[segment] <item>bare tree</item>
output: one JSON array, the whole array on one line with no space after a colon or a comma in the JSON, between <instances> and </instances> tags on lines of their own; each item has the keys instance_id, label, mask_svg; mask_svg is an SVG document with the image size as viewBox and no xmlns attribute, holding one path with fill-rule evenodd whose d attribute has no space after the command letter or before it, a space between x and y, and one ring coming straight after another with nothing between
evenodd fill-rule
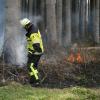
<instances>
[{"instance_id":1,"label":"bare tree","mask_svg":"<svg viewBox=\"0 0 100 100\"><path fill-rule=\"evenodd\" d=\"M5 20L6 24L5 22L5 27L4 42L4 48L3 46L4 54L4 59L7 63L11 63L12 61L13 64L16 63L16 57L17 59L16 54L17 56L15 45L17 44L18 38L16 41L15 36L19 36L21 34L20 29L20 22L19 24L20 18L20 13L21 15L20 11L20 7L21 1L19 0L7 0L6 3L6 7L5 12L6 10ZM13 54L14 57L13 58L9 59ZM12 50L13 48L14 52L12 52Z\"/></svg>"},{"instance_id":2,"label":"bare tree","mask_svg":"<svg viewBox=\"0 0 100 100\"><path fill-rule=\"evenodd\" d=\"M65 22L65 32L64 41L64 45L67 46L71 44L71 0L65 0L66 5L65 6L65 17L66 15Z\"/></svg>"},{"instance_id":3,"label":"bare tree","mask_svg":"<svg viewBox=\"0 0 100 100\"><path fill-rule=\"evenodd\" d=\"M30 0L29 3L29 16L31 16L32 18L33 12L33 0Z\"/></svg>"},{"instance_id":4,"label":"bare tree","mask_svg":"<svg viewBox=\"0 0 100 100\"><path fill-rule=\"evenodd\" d=\"M42 32L45 32L45 17L46 19L45 13L45 9L46 11L45 6L45 0L41 0L41 2L39 3L41 3L40 7L40 11L42 18L41 28Z\"/></svg>"},{"instance_id":5,"label":"bare tree","mask_svg":"<svg viewBox=\"0 0 100 100\"><path fill-rule=\"evenodd\" d=\"M6 3L6 27L5 25L6 29L6 33L5 38L6 38L13 34L17 34L20 33L19 30L20 22L19 24L20 16L20 5L21 3L20 2L22 1L18 0L7 0Z\"/></svg>"},{"instance_id":6,"label":"bare tree","mask_svg":"<svg viewBox=\"0 0 100 100\"><path fill-rule=\"evenodd\" d=\"M100 5L100 1L99 0L95 0L95 7L94 20L94 38L96 43L100 43L100 39L98 38L100 38L99 33L100 32L99 29L99 19L100 21L99 16L100 12L99 14Z\"/></svg>"},{"instance_id":7,"label":"bare tree","mask_svg":"<svg viewBox=\"0 0 100 100\"><path fill-rule=\"evenodd\" d=\"M80 3L80 34L81 32L80 37L83 39L85 39L86 25L86 4L87 0L81 0Z\"/></svg>"},{"instance_id":8,"label":"bare tree","mask_svg":"<svg viewBox=\"0 0 100 100\"><path fill-rule=\"evenodd\" d=\"M56 19L55 6L56 1L54 0L46 0L46 23L48 36L49 42L52 43L57 42L57 38L56 25Z\"/></svg>"},{"instance_id":9,"label":"bare tree","mask_svg":"<svg viewBox=\"0 0 100 100\"><path fill-rule=\"evenodd\" d=\"M62 45L62 0L57 0L56 5L56 11L57 11L56 15L57 17L56 16L57 25L57 29L58 41L59 45Z\"/></svg>"},{"instance_id":10,"label":"bare tree","mask_svg":"<svg viewBox=\"0 0 100 100\"><path fill-rule=\"evenodd\" d=\"M75 31L76 39L80 38L79 37L79 8L80 0L75 0Z\"/></svg>"}]
</instances>

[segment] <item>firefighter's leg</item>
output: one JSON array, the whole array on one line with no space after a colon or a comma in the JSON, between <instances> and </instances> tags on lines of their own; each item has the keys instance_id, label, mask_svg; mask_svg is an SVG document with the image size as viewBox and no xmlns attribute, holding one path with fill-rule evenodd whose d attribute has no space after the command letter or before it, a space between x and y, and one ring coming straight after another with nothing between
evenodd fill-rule
<instances>
[{"instance_id":1,"label":"firefighter's leg","mask_svg":"<svg viewBox=\"0 0 100 100\"><path fill-rule=\"evenodd\" d=\"M31 55L33 56L29 57L28 62L28 66L30 78L30 83L32 84L38 82L39 82L39 73L37 69L38 68L38 64L40 57L41 56Z\"/></svg>"},{"instance_id":2,"label":"firefighter's leg","mask_svg":"<svg viewBox=\"0 0 100 100\"><path fill-rule=\"evenodd\" d=\"M39 79L38 72L39 71L35 68L34 63L31 63L30 67L31 71L29 73L32 78L33 76L35 80L38 81Z\"/></svg>"}]
</instances>

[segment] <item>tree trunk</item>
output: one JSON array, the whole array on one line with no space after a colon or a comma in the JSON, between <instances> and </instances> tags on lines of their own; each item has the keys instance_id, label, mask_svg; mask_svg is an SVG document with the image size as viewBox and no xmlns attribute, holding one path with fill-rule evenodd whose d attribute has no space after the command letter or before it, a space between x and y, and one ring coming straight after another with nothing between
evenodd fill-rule
<instances>
[{"instance_id":1,"label":"tree trunk","mask_svg":"<svg viewBox=\"0 0 100 100\"><path fill-rule=\"evenodd\" d=\"M33 0L29 0L29 15L31 19L33 15Z\"/></svg>"},{"instance_id":2,"label":"tree trunk","mask_svg":"<svg viewBox=\"0 0 100 100\"><path fill-rule=\"evenodd\" d=\"M40 13L42 17L41 30L44 34L45 32L45 17L46 19L45 12L45 0L41 0L40 11Z\"/></svg>"},{"instance_id":3,"label":"tree trunk","mask_svg":"<svg viewBox=\"0 0 100 100\"><path fill-rule=\"evenodd\" d=\"M78 41L79 37L79 10L80 0L73 0L73 1L72 5L73 3L72 7L73 5L72 12L73 10L72 15L72 26L73 24L72 29L72 33L73 33L72 35L72 39L76 42L77 39Z\"/></svg>"},{"instance_id":4,"label":"tree trunk","mask_svg":"<svg viewBox=\"0 0 100 100\"><path fill-rule=\"evenodd\" d=\"M5 23L6 21L5 30L5 38L4 36L5 40L4 47L5 58L7 61L8 62L14 64L17 62L17 57L21 56L17 54L21 51L19 49L22 33L21 35L20 26L21 26L20 23L20 13L21 15L20 10L20 5L21 3L20 2L22 1L18 0L7 0L6 3L6 17L5 21L6 19ZM17 51L18 49L18 53Z\"/></svg>"},{"instance_id":5,"label":"tree trunk","mask_svg":"<svg viewBox=\"0 0 100 100\"><path fill-rule=\"evenodd\" d=\"M75 29L76 39L79 39L79 6L80 0L76 0L76 14L75 18L76 22L75 20L76 24L76 28L75 26L76 31Z\"/></svg>"},{"instance_id":6,"label":"tree trunk","mask_svg":"<svg viewBox=\"0 0 100 100\"><path fill-rule=\"evenodd\" d=\"M67 46L71 44L71 0L65 0L66 5L65 6L65 17L66 15L65 22L65 31L64 42L64 46Z\"/></svg>"},{"instance_id":7,"label":"tree trunk","mask_svg":"<svg viewBox=\"0 0 100 100\"><path fill-rule=\"evenodd\" d=\"M81 34L80 35L81 39L85 39L86 25L86 4L87 0L81 0L80 3L80 32Z\"/></svg>"},{"instance_id":8,"label":"tree trunk","mask_svg":"<svg viewBox=\"0 0 100 100\"><path fill-rule=\"evenodd\" d=\"M33 0L33 14L36 15L37 15L37 0Z\"/></svg>"},{"instance_id":9,"label":"tree trunk","mask_svg":"<svg viewBox=\"0 0 100 100\"><path fill-rule=\"evenodd\" d=\"M57 0L56 9L57 13L56 14L57 18L56 16L57 22L57 31L58 41L59 45L62 45L62 0Z\"/></svg>"},{"instance_id":10,"label":"tree trunk","mask_svg":"<svg viewBox=\"0 0 100 100\"><path fill-rule=\"evenodd\" d=\"M94 35L95 41L96 43L100 43L100 39L99 41L100 38L99 33L99 11L100 7L99 9L100 5L100 1L99 0L95 0L95 7L96 5L95 9L94 22Z\"/></svg>"},{"instance_id":11,"label":"tree trunk","mask_svg":"<svg viewBox=\"0 0 100 100\"><path fill-rule=\"evenodd\" d=\"M19 14L21 14L20 11L20 5L21 3L20 2L22 1L18 0L7 0L6 3L6 35L5 36L7 37L11 35L9 34L13 35L11 34L20 34L19 30L20 22L19 23L21 15Z\"/></svg>"},{"instance_id":12,"label":"tree trunk","mask_svg":"<svg viewBox=\"0 0 100 100\"><path fill-rule=\"evenodd\" d=\"M46 17L46 22L48 37L48 42L52 44L53 42L53 44L57 42L57 38L56 27L56 21L55 8L55 0L46 0L46 15L47 19Z\"/></svg>"},{"instance_id":13,"label":"tree trunk","mask_svg":"<svg viewBox=\"0 0 100 100\"><path fill-rule=\"evenodd\" d=\"M0 56L1 56L3 49L4 36L5 28L5 0L1 0L0 3Z\"/></svg>"}]
</instances>

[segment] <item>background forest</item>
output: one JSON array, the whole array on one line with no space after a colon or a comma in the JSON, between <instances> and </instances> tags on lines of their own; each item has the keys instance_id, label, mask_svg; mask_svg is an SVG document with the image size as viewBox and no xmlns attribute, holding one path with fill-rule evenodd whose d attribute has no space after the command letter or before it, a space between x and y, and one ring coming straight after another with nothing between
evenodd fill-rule
<instances>
[{"instance_id":1,"label":"background forest","mask_svg":"<svg viewBox=\"0 0 100 100\"><path fill-rule=\"evenodd\" d=\"M21 81L22 83L27 81L27 72L24 66L26 66L27 58L27 53L25 49L25 46L26 42L24 34L25 30L23 30L19 22L21 18L27 17L31 19L34 24L34 25L38 26L41 32L43 39L45 51L45 53L41 59L40 63L39 68L42 78L42 82L57 86L57 85L64 86L68 86L77 84L78 85L95 86L99 86L100 84L100 46L99 48L100 42L100 1L98 0L5 0L7 1L2 1L1 5L3 6L3 10L1 10L1 12L3 11L2 17L0 17L3 24L3 27L0 35L1 35L2 38L0 39L1 43L1 76L1 80L14 80ZM75 53L75 57L73 59L73 54L71 53ZM76 61L81 60L78 62ZM21 76L23 77L18 77Z\"/></svg>"},{"instance_id":2,"label":"background forest","mask_svg":"<svg viewBox=\"0 0 100 100\"><path fill-rule=\"evenodd\" d=\"M45 36L44 35L46 41L46 38L49 43L55 42L58 43L58 44L66 47L67 46L74 42L85 42L100 43L100 19L99 21L100 13L100 1L98 0L21 0L21 13L22 17L31 17L32 19L32 16L41 16L42 18L41 17L42 22L40 22L40 28L42 32Z\"/></svg>"},{"instance_id":3,"label":"background forest","mask_svg":"<svg viewBox=\"0 0 100 100\"><path fill-rule=\"evenodd\" d=\"M0 0L0 100L100 100L100 0ZM26 62L27 64L27 52L25 47L26 45L25 30L23 30L20 24L20 19L25 18L23 17L28 17L32 21L34 25L38 26L41 32L43 40L45 50L44 54L41 58L39 65L40 78L41 86L36 88L30 86L29 83L29 75L28 77Z\"/></svg>"}]
</instances>

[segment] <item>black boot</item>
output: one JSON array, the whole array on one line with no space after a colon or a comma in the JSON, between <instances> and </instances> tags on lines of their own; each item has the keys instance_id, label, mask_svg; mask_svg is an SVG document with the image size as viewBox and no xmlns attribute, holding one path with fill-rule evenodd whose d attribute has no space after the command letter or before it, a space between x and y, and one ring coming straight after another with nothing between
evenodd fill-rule
<instances>
[{"instance_id":1,"label":"black boot","mask_svg":"<svg viewBox=\"0 0 100 100\"><path fill-rule=\"evenodd\" d=\"M34 76L31 76L30 79L30 83L32 87L36 87L40 86L40 80L38 79L37 81Z\"/></svg>"},{"instance_id":2,"label":"black boot","mask_svg":"<svg viewBox=\"0 0 100 100\"><path fill-rule=\"evenodd\" d=\"M40 82L39 79L37 80L35 80L34 85L36 87L40 86Z\"/></svg>"}]
</instances>

